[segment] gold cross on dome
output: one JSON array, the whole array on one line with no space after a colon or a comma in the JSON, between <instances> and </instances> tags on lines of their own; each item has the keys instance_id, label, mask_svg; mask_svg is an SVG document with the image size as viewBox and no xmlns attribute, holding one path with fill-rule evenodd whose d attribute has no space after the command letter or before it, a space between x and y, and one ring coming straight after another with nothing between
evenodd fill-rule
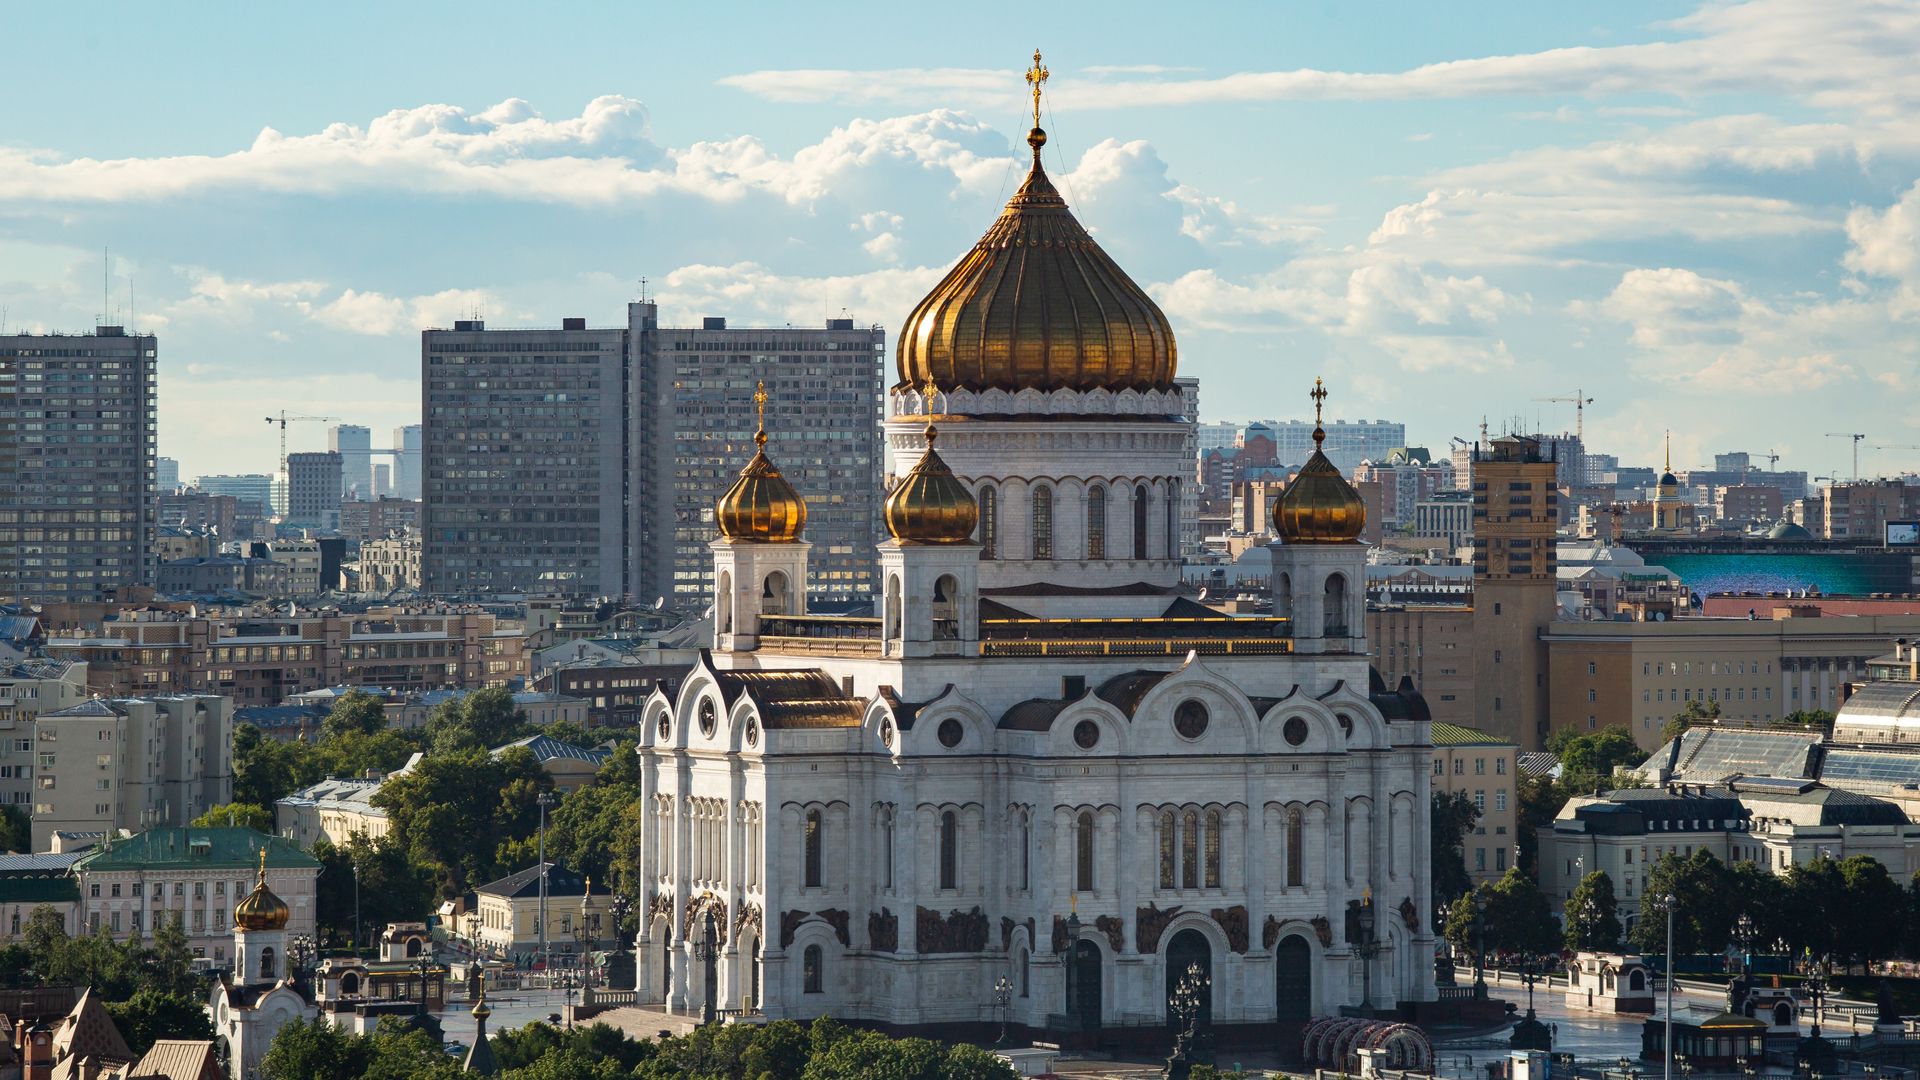
<instances>
[{"instance_id":1,"label":"gold cross on dome","mask_svg":"<svg viewBox=\"0 0 1920 1080\"><path fill-rule=\"evenodd\" d=\"M1315 400L1316 416L1316 425L1321 424L1322 410L1322 404L1327 395L1321 379L1316 377L1314 389L1309 394Z\"/></svg>"},{"instance_id":2,"label":"gold cross on dome","mask_svg":"<svg viewBox=\"0 0 1920 1080\"><path fill-rule=\"evenodd\" d=\"M1033 66L1025 74L1024 79L1032 88L1031 92L1033 100L1033 126L1037 129L1040 125L1040 102L1043 84L1048 80L1050 73L1042 63L1042 53L1036 48L1033 58Z\"/></svg>"},{"instance_id":3,"label":"gold cross on dome","mask_svg":"<svg viewBox=\"0 0 1920 1080\"><path fill-rule=\"evenodd\" d=\"M753 398L756 408L758 430L762 435L765 431L765 410L768 397L763 380L757 384Z\"/></svg>"}]
</instances>

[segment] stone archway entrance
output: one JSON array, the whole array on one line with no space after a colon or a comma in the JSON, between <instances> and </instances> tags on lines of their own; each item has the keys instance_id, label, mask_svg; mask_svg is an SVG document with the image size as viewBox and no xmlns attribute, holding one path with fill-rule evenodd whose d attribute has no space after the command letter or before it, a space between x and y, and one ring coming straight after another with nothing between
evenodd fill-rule
<instances>
[{"instance_id":1,"label":"stone archway entrance","mask_svg":"<svg viewBox=\"0 0 1920 1080\"><path fill-rule=\"evenodd\" d=\"M1204 934L1189 927L1173 935L1166 949L1166 968L1164 1010L1169 1026L1177 1023L1172 1003L1175 990L1192 967L1197 966L1204 980L1200 1003L1198 1026L1201 1030L1207 1029L1211 1022L1211 948Z\"/></svg>"},{"instance_id":2,"label":"stone archway entrance","mask_svg":"<svg viewBox=\"0 0 1920 1080\"><path fill-rule=\"evenodd\" d=\"M1306 940L1298 935L1290 935L1279 941L1275 954L1276 976L1276 1019L1282 1021L1304 1021L1312 1016L1312 962L1311 949Z\"/></svg>"},{"instance_id":3,"label":"stone archway entrance","mask_svg":"<svg viewBox=\"0 0 1920 1080\"><path fill-rule=\"evenodd\" d=\"M1081 940L1074 944L1069 963L1066 1010L1068 1020L1076 1030L1091 1031L1099 1029L1102 1021L1102 960L1098 946L1089 941Z\"/></svg>"}]
</instances>

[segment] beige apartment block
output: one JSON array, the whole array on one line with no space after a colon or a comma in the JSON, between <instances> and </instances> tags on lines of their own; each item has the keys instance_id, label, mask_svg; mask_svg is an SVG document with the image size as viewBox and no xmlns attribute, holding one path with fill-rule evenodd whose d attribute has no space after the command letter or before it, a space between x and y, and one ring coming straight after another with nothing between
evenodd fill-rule
<instances>
[{"instance_id":1,"label":"beige apartment block","mask_svg":"<svg viewBox=\"0 0 1920 1080\"><path fill-rule=\"evenodd\" d=\"M1465 794L1481 813L1473 831L1464 838L1464 853L1468 875L1476 884L1498 880L1514 862L1517 848L1517 745L1482 731L1436 720L1432 725L1433 763L1432 788Z\"/></svg>"}]
</instances>

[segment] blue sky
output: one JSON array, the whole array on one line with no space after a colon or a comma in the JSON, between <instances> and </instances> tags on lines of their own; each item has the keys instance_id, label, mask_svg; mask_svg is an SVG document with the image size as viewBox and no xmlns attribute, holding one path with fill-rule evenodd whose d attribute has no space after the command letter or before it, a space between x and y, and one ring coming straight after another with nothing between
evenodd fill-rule
<instances>
[{"instance_id":1,"label":"blue sky","mask_svg":"<svg viewBox=\"0 0 1920 1080\"><path fill-rule=\"evenodd\" d=\"M418 329L482 310L491 325L552 325L568 314L612 324L644 275L669 319L810 324L842 312L890 327L986 226L1018 178L1026 118L1020 72L1037 44L1048 61L1048 165L1090 229L1168 311L1209 419L1300 416L1314 375L1329 379L1335 416L1401 419L1430 446L1512 417L1571 427L1570 408L1532 399L1585 390L1590 445L1646 464L1672 427L1677 465L1705 463L1716 449L1778 450L1791 465L1822 475L1848 467L1842 429L1869 432L1868 445L1920 443L1911 408L1920 283L1920 7L1766 0L1737 4L1436 4L654 5L10 6L3 17L15 50L0 106L0 298L9 328L85 329L101 309L101 247L112 247L110 306L162 336L161 452L182 459L184 474L269 469L275 437L257 418L285 406L387 429L418 417ZM1910 469L1920 451L1867 449L1863 472ZM294 434L295 449L322 444L318 426Z\"/></svg>"}]
</instances>

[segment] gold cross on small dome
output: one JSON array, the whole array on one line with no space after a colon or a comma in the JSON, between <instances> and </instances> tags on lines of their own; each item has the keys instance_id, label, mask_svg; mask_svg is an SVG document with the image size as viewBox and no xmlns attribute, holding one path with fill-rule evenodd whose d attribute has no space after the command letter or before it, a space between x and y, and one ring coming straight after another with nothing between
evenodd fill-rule
<instances>
[{"instance_id":1,"label":"gold cross on small dome","mask_svg":"<svg viewBox=\"0 0 1920 1080\"><path fill-rule=\"evenodd\" d=\"M1025 74L1024 79L1032 88L1031 93L1033 101L1033 127L1038 128L1040 124L1042 86L1048 80L1050 73L1042 63L1042 56L1040 50L1036 48L1033 58L1033 66Z\"/></svg>"}]
</instances>

